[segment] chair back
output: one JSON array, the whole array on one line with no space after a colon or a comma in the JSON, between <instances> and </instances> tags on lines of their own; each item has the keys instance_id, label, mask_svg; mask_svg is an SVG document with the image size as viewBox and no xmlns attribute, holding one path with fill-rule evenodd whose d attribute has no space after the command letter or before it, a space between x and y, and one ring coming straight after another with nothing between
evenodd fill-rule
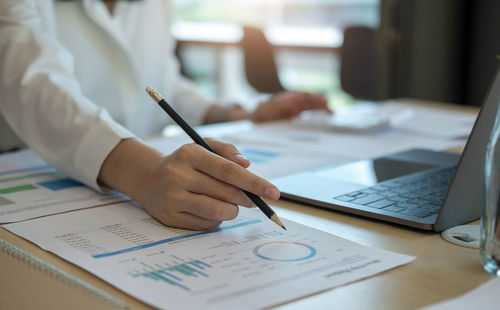
<instances>
[{"instance_id":1,"label":"chair back","mask_svg":"<svg viewBox=\"0 0 500 310\"><path fill-rule=\"evenodd\" d=\"M285 90L280 81L277 67L274 56L274 50L261 29L255 27L245 26L243 29L243 37L241 41L241 45L244 55L244 60L245 72L248 83L259 92L273 94Z\"/></svg>"}]
</instances>

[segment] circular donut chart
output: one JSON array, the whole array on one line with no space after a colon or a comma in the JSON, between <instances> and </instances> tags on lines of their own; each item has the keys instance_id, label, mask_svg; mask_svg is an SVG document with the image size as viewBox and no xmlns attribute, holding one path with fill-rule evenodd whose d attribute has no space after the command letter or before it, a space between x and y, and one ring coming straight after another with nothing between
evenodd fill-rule
<instances>
[{"instance_id":1,"label":"circular donut chart","mask_svg":"<svg viewBox=\"0 0 500 310\"><path fill-rule=\"evenodd\" d=\"M296 262L306 260L311 258L315 256L317 252L315 248L307 244L302 243L298 242L284 241L275 241L261 244L257 246L253 249L253 253L259 258L271 261L284 262Z\"/></svg>"}]
</instances>

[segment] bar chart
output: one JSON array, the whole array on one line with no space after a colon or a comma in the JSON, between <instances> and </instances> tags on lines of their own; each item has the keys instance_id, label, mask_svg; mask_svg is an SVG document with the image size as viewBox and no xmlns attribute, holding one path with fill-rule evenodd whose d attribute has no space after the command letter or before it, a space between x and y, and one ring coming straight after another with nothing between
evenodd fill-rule
<instances>
[{"instance_id":1,"label":"bar chart","mask_svg":"<svg viewBox=\"0 0 500 310\"><path fill-rule=\"evenodd\" d=\"M191 288L182 283L187 278L194 278L201 277L208 278L209 276L206 270L212 268L211 265L201 260L192 260L183 263L174 265L169 267L161 268L151 271L139 273L132 274L133 278L141 277L148 278L157 281L163 282L169 285L175 286L180 288L186 291L191 291Z\"/></svg>"},{"instance_id":2,"label":"bar chart","mask_svg":"<svg viewBox=\"0 0 500 310\"><path fill-rule=\"evenodd\" d=\"M6 165L7 169L0 171L0 223L23 220L35 217L72 210L82 208L101 205L106 203L129 200L129 198L116 192L111 192L107 194L101 194L79 182L58 171L31 152L24 151L12 154L11 159L6 160L4 155L3 160L7 161Z\"/></svg>"}]
</instances>

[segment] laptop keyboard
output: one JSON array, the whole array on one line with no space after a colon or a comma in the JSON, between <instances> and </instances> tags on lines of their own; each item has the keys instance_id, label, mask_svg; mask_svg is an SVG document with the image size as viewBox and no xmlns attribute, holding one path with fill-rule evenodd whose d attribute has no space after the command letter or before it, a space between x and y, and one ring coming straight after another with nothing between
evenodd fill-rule
<instances>
[{"instance_id":1,"label":"laptop keyboard","mask_svg":"<svg viewBox=\"0 0 500 310\"><path fill-rule=\"evenodd\" d=\"M372 187L335 197L334 199L396 213L419 218L425 218L439 213L440 208L442 205L455 171L455 167L443 169L425 174L398 180L392 180L380 183Z\"/></svg>"}]
</instances>

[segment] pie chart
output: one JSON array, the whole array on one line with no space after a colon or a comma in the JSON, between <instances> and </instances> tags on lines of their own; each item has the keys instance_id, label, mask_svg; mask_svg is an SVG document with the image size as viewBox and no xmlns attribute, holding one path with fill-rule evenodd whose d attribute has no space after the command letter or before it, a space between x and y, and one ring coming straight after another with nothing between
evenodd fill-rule
<instances>
[{"instance_id":1,"label":"pie chart","mask_svg":"<svg viewBox=\"0 0 500 310\"><path fill-rule=\"evenodd\" d=\"M302 243L298 242L284 241L274 241L260 244L253 249L253 253L258 257L265 260L283 262L294 262L306 260L311 258L315 256L317 252L315 248L307 244Z\"/></svg>"}]
</instances>

